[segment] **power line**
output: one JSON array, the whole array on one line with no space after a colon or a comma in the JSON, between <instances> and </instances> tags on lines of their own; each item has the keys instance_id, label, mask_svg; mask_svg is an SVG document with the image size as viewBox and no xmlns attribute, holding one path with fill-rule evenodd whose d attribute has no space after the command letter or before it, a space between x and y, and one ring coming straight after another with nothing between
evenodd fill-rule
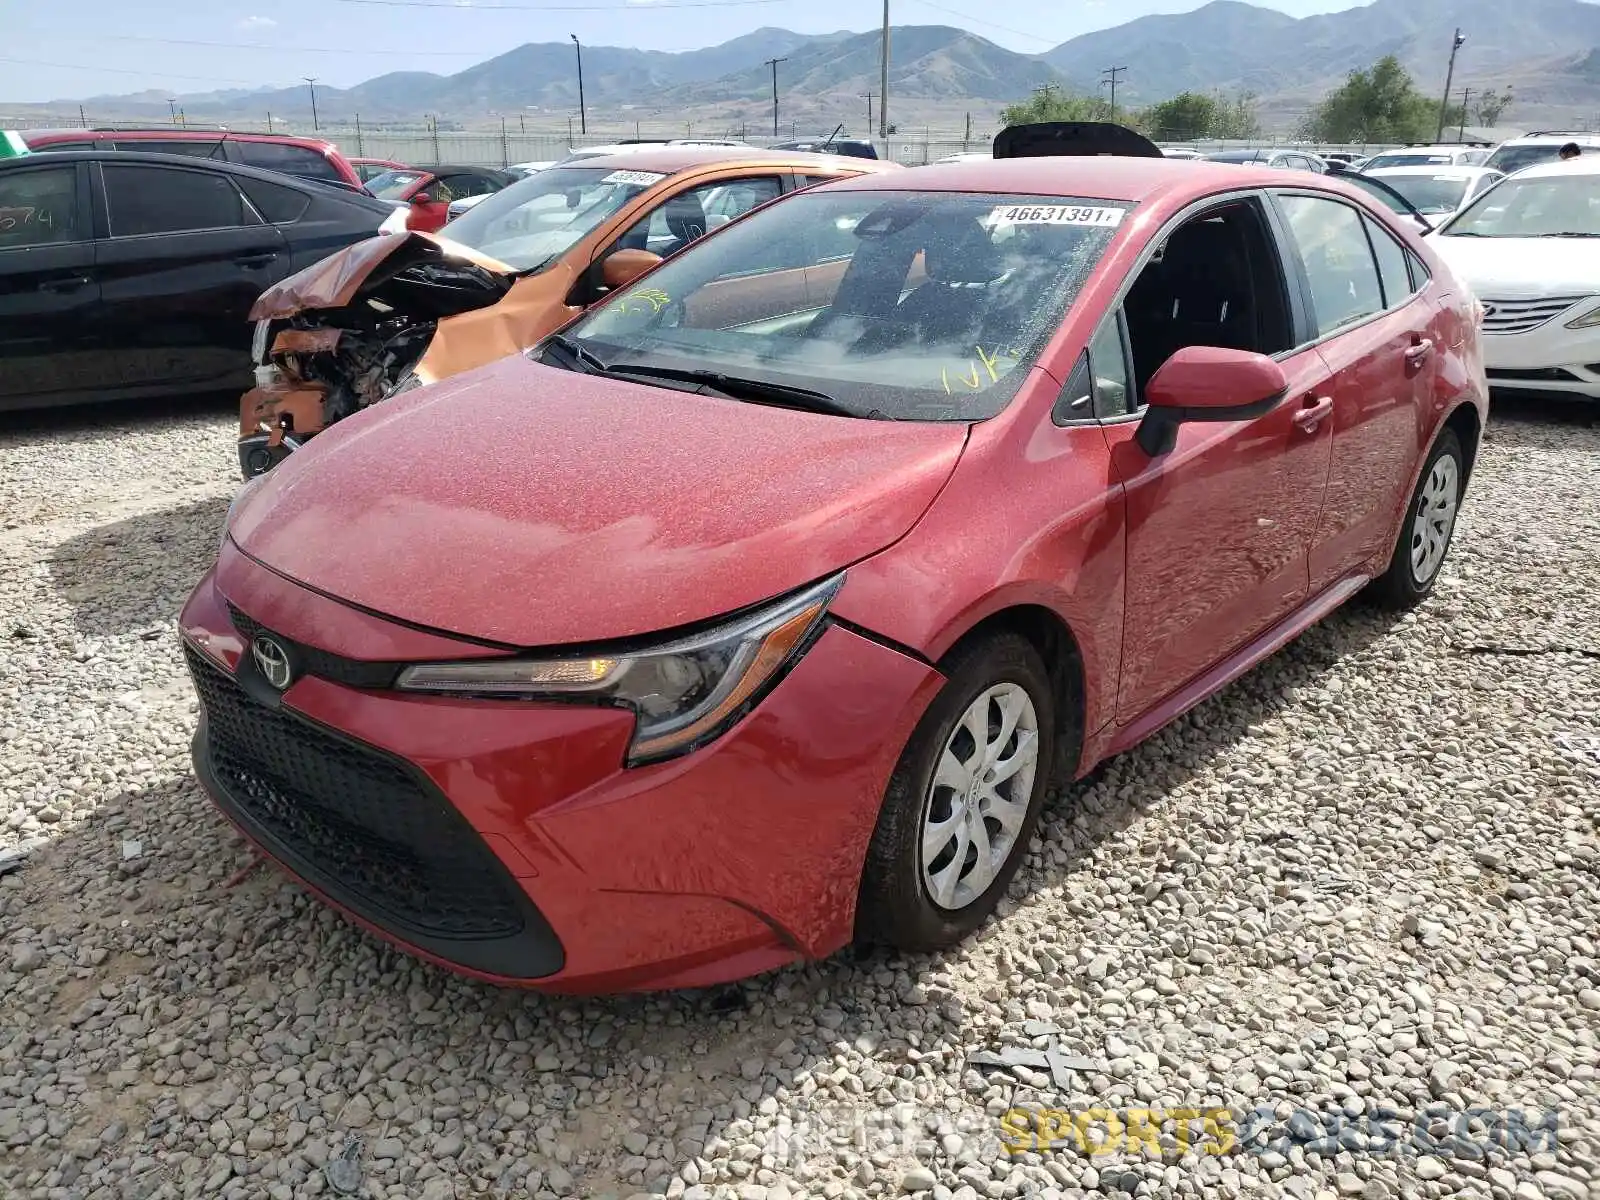
<instances>
[{"instance_id":1,"label":"power line","mask_svg":"<svg viewBox=\"0 0 1600 1200\"><path fill-rule=\"evenodd\" d=\"M440 51L354 48L349 46L341 47L317 47L162 38L143 36L114 36L88 34L66 40L114 41L119 42L133 41L156 44L301 53L335 53L347 55L389 55L411 57L490 57L505 53L505 49L462 51Z\"/></svg>"},{"instance_id":2,"label":"power line","mask_svg":"<svg viewBox=\"0 0 1600 1200\"><path fill-rule=\"evenodd\" d=\"M969 21L1016 35L1042 44L1054 46L1059 43L1051 39L1041 37L1035 33L1021 30L984 19L975 17L967 13L927 0L915 0L924 7L962 18Z\"/></svg>"},{"instance_id":3,"label":"power line","mask_svg":"<svg viewBox=\"0 0 1600 1200\"><path fill-rule=\"evenodd\" d=\"M637 14L664 9L737 7L783 3L788 0L665 0L661 3L581 4L531 5L517 4L498 4L494 5L462 4L454 0L335 0L340 3L373 5L386 7L445 8L461 11L493 12L502 11L532 11L537 12L626 10Z\"/></svg>"},{"instance_id":4,"label":"power line","mask_svg":"<svg viewBox=\"0 0 1600 1200\"><path fill-rule=\"evenodd\" d=\"M41 66L70 70L81 70L149 78L154 77L180 79L202 82L225 83L250 87L261 87L259 80L248 81L232 78L184 75L162 71L144 71L110 68L99 65L71 64L32 59L23 59L0 57L0 62L18 65Z\"/></svg>"}]
</instances>

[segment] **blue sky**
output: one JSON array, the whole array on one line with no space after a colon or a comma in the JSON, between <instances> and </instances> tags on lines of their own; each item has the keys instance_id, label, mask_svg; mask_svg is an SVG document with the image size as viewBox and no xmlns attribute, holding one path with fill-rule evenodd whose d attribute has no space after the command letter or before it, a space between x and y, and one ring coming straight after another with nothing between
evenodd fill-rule
<instances>
[{"instance_id":1,"label":"blue sky","mask_svg":"<svg viewBox=\"0 0 1600 1200\"><path fill-rule=\"evenodd\" d=\"M440 7L401 7L346 0L81 0L65 3L0 0L0 101L30 102L157 89L179 94L230 87L286 86L312 74L331 86L348 86L389 70L418 70L449 74L525 42L563 40L572 32L586 42L664 50L698 49L768 25L810 33L875 28L882 17L879 0L699 0L696 8L681 0L432 0ZM1192 0L1068 0L1050 5L1031 0L890 0L894 24L949 24L969 29L1013 50L1037 53L1078 34L1157 12L1181 12L1200 6ZM1341 0L1279 0L1271 6L1298 16L1352 7ZM491 11L491 5L514 3L521 9Z\"/></svg>"}]
</instances>

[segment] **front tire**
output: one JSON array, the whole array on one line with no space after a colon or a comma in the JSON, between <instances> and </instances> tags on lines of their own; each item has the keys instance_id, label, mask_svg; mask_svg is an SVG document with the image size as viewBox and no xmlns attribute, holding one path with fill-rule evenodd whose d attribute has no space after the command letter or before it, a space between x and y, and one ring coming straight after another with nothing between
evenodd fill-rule
<instances>
[{"instance_id":1,"label":"front tire","mask_svg":"<svg viewBox=\"0 0 1600 1200\"><path fill-rule=\"evenodd\" d=\"M1466 479L1465 458L1457 432L1446 428L1439 434L1425 464L1410 504L1388 568L1371 586L1371 596L1380 606L1397 611L1415 607L1433 591L1450 545Z\"/></svg>"},{"instance_id":2,"label":"front tire","mask_svg":"<svg viewBox=\"0 0 1600 1200\"><path fill-rule=\"evenodd\" d=\"M992 913L1019 867L1038 820L1055 755L1057 701L1045 665L1031 643L1016 634L1002 633L979 638L957 649L946 664L947 682L913 733L889 783L865 865L855 925L858 941L885 943L909 952L946 948L968 935Z\"/></svg>"}]
</instances>

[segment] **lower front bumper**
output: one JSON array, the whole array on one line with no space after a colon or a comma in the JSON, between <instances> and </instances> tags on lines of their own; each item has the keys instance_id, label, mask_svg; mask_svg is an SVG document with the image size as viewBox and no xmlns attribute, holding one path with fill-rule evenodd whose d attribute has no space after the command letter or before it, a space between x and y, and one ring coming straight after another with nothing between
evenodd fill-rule
<instances>
[{"instance_id":1,"label":"lower front bumper","mask_svg":"<svg viewBox=\"0 0 1600 1200\"><path fill-rule=\"evenodd\" d=\"M419 697L305 675L280 695L254 685L248 650L212 575L192 595L181 619L206 715L195 741L196 771L225 814L272 858L365 926L425 958L492 981L567 993L705 986L833 952L851 939L860 872L886 783L912 728L942 681L933 669L838 627L830 627L773 693L723 738L685 758L638 769L620 766L633 721L617 710ZM298 589L227 550L224 559L228 599L298 647L337 656L366 643L436 641ZM245 691L246 728L225 730L226 705L205 692L223 685ZM302 746L288 765L274 765L276 738ZM242 770L225 752L238 739L252 739ZM440 657L435 649L395 647L393 658ZM453 848L448 864L436 861L441 846Z\"/></svg>"}]
</instances>

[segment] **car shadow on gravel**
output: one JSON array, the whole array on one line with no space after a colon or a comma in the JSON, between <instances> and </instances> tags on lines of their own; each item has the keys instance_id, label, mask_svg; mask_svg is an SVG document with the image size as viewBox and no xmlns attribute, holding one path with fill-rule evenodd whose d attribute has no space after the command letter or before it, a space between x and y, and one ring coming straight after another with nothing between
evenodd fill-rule
<instances>
[{"instance_id":1,"label":"car shadow on gravel","mask_svg":"<svg viewBox=\"0 0 1600 1200\"><path fill-rule=\"evenodd\" d=\"M59 595L71 606L75 627L87 634L112 635L171 625L190 590L213 562L230 498L223 496L131 516L67 538L50 551L47 562L50 580Z\"/></svg>"},{"instance_id":2,"label":"car shadow on gravel","mask_svg":"<svg viewBox=\"0 0 1600 1200\"><path fill-rule=\"evenodd\" d=\"M140 400L0 411L0 443L29 440L48 440L54 445L102 438L109 428L140 424L155 424L237 410L239 392L208 392L190 396L153 398Z\"/></svg>"}]
</instances>

